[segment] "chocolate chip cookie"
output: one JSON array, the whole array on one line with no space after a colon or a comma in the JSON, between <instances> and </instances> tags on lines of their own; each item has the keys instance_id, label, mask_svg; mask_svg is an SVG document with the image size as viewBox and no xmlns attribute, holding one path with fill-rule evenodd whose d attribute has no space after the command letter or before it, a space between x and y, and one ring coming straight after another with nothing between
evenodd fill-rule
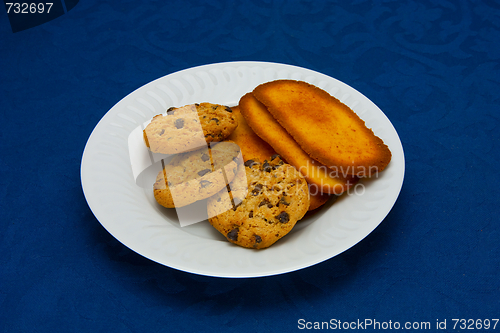
<instances>
[{"instance_id":1,"label":"chocolate chip cookie","mask_svg":"<svg viewBox=\"0 0 500 333\"><path fill-rule=\"evenodd\" d=\"M168 109L166 114L156 115L143 131L144 140L147 147L154 153L173 154L191 151L204 146L208 143L222 141L230 135L238 125L236 120L232 113L232 109L226 106L208 103L203 103L199 104L192 104L177 108L173 107Z\"/></svg>"},{"instance_id":2,"label":"chocolate chip cookie","mask_svg":"<svg viewBox=\"0 0 500 333\"><path fill-rule=\"evenodd\" d=\"M175 155L164 167L158 174L153 187L155 200L161 205L168 208L182 207L203 199L207 198L226 188L227 184L233 180L237 172L239 161L242 161L239 147L233 142L225 141L227 142L213 143L208 146L194 151Z\"/></svg>"},{"instance_id":3,"label":"chocolate chip cookie","mask_svg":"<svg viewBox=\"0 0 500 333\"><path fill-rule=\"evenodd\" d=\"M309 209L309 194L307 182L301 174L292 166L283 162L278 156L273 156L271 160L261 163L251 160L245 161L246 184L242 184L237 176L236 183L232 182L228 197L227 191L221 191L208 199L207 206L210 224L226 237L229 242L248 248L261 249L269 247L292 230L297 221L301 219ZM243 191L246 185L247 191Z\"/></svg>"}]
</instances>

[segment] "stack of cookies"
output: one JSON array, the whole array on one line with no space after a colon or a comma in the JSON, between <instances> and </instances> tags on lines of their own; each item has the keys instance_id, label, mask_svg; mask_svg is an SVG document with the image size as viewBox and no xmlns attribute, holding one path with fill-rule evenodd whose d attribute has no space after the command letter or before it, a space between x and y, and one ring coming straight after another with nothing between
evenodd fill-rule
<instances>
[{"instance_id":1,"label":"stack of cookies","mask_svg":"<svg viewBox=\"0 0 500 333\"><path fill-rule=\"evenodd\" d=\"M166 114L155 116L144 131L144 140L148 148L155 153L176 154L157 176L153 189L156 202L167 208L183 207L206 198L209 222L230 242L244 247L258 249L267 248L286 235L307 212L319 208L329 200L347 191L361 179L373 176L384 170L391 160L391 152L381 139L375 135L351 109L323 90L305 82L292 80L276 80L257 86L253 91L242 96L238 106L231 108L217 104L203 103L168 109Z\"/></svg>"},{"instance_id":2,"label":"stack of cookies","mask_svg":"<svg viewBox=\"0 0 500 333\"><path fill-rule=\"evenodd\" d=\"M167 154L175 154L157 175L153 188L155 200L161 205L168 208L184 207L198 201L207 199L207 210L210 224L225 236L229 242L248 248L260 249L268 247L287 234L309 209L309 192L307 183L302 175L292 166L286 163L269 147L248 139L240 130L235 134L237 128L244 129L246 124L238 120L232 108L216 104L203 103L168 109L165 114L155 116L143 132L145 145L154 153ZM254 159L247 158L250 151L257 152ZM246 162L240 164L240 150ZM233 133L236 140L230 140Z\"/></svg>"},{"instance_id":3,"label":"stack of cookies","mask_svg":"<svg viewBox=\"0 0 500 333\"><path fill-rule=\"evenodd\" d=\"M252 92L245 95L240 99L239 106L244 118L256 134L265 141L290 164L300 171L310 185L311 197L319 195L340 195L356 184L360 179L375 176L386 168L391 159L391 152L381 139L374 134L350 108L325 91L303 81L287 80L276 80L259 85Z\"/></svg>"}]
</instances>

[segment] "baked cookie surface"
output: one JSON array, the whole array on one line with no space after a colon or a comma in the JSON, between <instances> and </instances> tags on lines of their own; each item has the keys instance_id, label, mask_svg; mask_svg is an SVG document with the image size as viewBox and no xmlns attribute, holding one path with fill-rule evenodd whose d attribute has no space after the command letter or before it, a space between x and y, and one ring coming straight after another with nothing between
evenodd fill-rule
<instances>
[{"instance_id":1,"label":"baked cookie surface","mask_svg":"<svg viewBox=\"0 0 500 333\"><path fill-rule=\"evenodd\" d=\"M341 194L355 184L359 180L355 177L348 175L344 176L340 173L330 169L310 157L294 139L280 124L272 115L263 104L256 99L251 92L240 98L239 104L241 112L246 121L256 134L274 148L276 152L303 174L311 185L315 186L315 190L311 193L318 193Z\"/></svg>"},{"instance_id":2,"label":"baked cookie surface","mask_svg":"<svg viewBox=\"0 0 500 333\"><path fill-rule=\"evenodd\" d=\"M230 140L236 143L240 147L242 154L244 160L249 160L262 161L270 159L277 152L269 144L256 134L254 130L249 125L241 111L241 106L239 105L231 108L238 122L238 126L228 138ZM310 205L309 210L315 210L327 202L331 195L319 191L320 187L315 186L312 191L309 191L310 195ZM291 164L299 159L301 155L293 151L293 146L282 149L280 155L283 159L283 153L289 155L293 154L291 161L286 160L286 163ZM284 129L280 132L279 130L275 135L279 136L282 143L280 146L285 148L285 140L289 133L283 133ZM257 123L262 121L262 126L268 127L268 130L276 130L272 127L272 123L267 122L263 119L256 118ZM243 107L252 107L251 102L242 98ZM309 183L310 181L307 176L309 173L301 172ZM339 181L334 185L348 185ZM303 171L300 166L294 165L299 171ZM273 118L273 123L277 122ZM311 189L311 183L308 187ZM254 101L258 102L253 98Z\"/></svg>"},{"instance_id":3,"label":"baked cookie surface","mask_svg":"<svg viewBox=\"0 0 500 333\"><path fill-rule=\"evenodd\" d=\"M346 105L320 88L302 81L286 80L276 80L259 85L253 91L254 97L266 106L268 110L272 115L294 139L309 156L330 168L338 168L345 174L361 177L371 176L373 169L377 172L384 170L391 160L391 152L381 139L375 135L371 129L367 128L364 121L352 110Z\"/></svg>"},{"instance_id":4,"label":"baked cookie surface","mask_svg":"<svg viewBox=\"0 0 500 333\"><path fill-rule=\"evenodd\" d=\"M175 155L170 161L158 174L155 182L153 186L154 196L157 202L161 205L168 208L181 207L188 205L199 200L205 199L226 188L228 182L232 181L237 173L239 161L241 158L239 148L237 145L231 142L221 142L190 152Z\"/></svg>"},{"instance_id":5,"label":"baked cookie surface","mask_svg":"<svg viewBox=\"0 0 500 333\"><path fill-rule=\"evenodd\" d=\"M173 107L168 109L166 114L156 115L143 131L144 140L146 145L153 153L172 154L180 153L190 151L204 146L208 143L222 141L228 137L238 125L237 121L232 113L232 109L226 106L222 105L207 103L201 103L199 104L192 104L177 108Z\"/></svg>"},{"instance_id":6,"label":"baked cookie surface","mask_svg":"<svg viewBox=\"0 0 500 333\"><path fill-rule=\"evenodd\" d=\"M267 160L277 152L265 141L258 136L248 124L242 114L240 106L232 107L233 113L238 122L238 126L228 138L230 140L238 144L242 152L244 161L249 159L262 161Z\"/></svg>"},{"instance_id":7,"label":"baked cookie surface","mask_svg":"<svg viewBox=\"0 0 500 333\"><path fill-rule=\"evenodd\" d=\"M261 249L269 247L292 230L298 220L302 218L309 209L309 194L307 182L301 174L292 166L283 162L278 156L274 156L270 162L266 161L262 164L251 160L246 161L244 167L246 175L246 184L242 184L241 179L237 177L237 184L232 184L228 198L227 191L221 191L208 199L207 206L210 224L214 227L232 243L246 248ZM247 192L243 191L246 186ZM241 194L246 194L242 198Z\"/></svg>"},{"instance_id":8,"label":"baked cookie surface","mask_svg":"<svg viewBox=\"0 0 500 333\"><path fill-rule=\"evenodd\" d=\"M317 187L308 183L310 196L310 205L308 210L311 211L315 210L321 207L333 197L336 196L331 194L319 192Z\"/></svg>"}]
</instances>

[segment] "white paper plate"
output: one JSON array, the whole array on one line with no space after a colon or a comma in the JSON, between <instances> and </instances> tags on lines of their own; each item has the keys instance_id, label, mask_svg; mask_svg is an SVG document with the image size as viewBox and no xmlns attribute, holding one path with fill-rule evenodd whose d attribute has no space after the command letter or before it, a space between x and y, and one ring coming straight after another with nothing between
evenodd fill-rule
<instances>
[{"instance_id":1,"label":"white paper plate","mask_svg":"<svg viewBox=\"0 0 500 333\"><path fill-rule=\"evenodd\" d=\"M143 256L161 264L183 271L215 277L257 277L274 275L293 271L313 265L338 255L363 239L378 226L392 208L399 194L403 181L405 167L403 149L397 133L391 123L380 109L366 97L351 87L333 78L311 70L283 64L259 62L229 62L196 67L170 74L144 85L124 98L108 111L96 126L88 140L82 159L81 168L82 187L89 206L103 227L124 245ZM305 81L322 88L352 108L389 147L392 153L392 159L388 167L375 179L363 182L348 195L344 194L334 203L328 203L316 213L299 222L292 232L266 250L250 250L230 244L206 221L181 228L174 211L158 206L152 195L152 182L146 186L157 173L145 174L146 185L141 187L135 181L129 156L128 138L132 131L169 107L204 102L235 106L244 94L251 91L259 84L276 79L292 79Z\"/></svg>"}]
</instances>

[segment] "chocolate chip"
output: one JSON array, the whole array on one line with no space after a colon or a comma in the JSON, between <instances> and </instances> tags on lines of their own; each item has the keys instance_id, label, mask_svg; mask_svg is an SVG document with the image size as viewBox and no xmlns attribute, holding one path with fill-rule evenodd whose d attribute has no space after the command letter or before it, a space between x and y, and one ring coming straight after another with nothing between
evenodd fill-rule
<instances>
[{"instance_id":1,"label":"chocolate chip","mask_svg":"<svg viewBox=\"0 0 500 333\"><path fill-rule=\"evenodd\" d=\"M225 106L225 111L230 112L228 113L232 113L233 112L231 108L227 106Z\"/></svg>"},{"instance_id":2,"label":"chocolate chip","mask_svg":"<svg viewBox=\"0 0 500 333\"><path fill-rule=\"evenodd\" d=\"M287 206L291 205L290 204L290 203L286 201L285 196L283 196L282 198L281 196L280 203Z\"/></svg>"},{"instance_id":3,"label":"chocolate chip","mask_svg":"<svg viewBox=\"0 0 500 333\"><path fill-rule=\"evenodd\" d=\"M284 223L288 223L290 218L288 213L283 211L284 212L282 212L275 217L277 218L279 222Z\"/></svg>"},{"instance_id":4,"label":"chocolate chip","mask_svg":"<svg viewBox=\"0 0 500 333\"><path fill-rule=\"evenodd\" d=\"M267 172L271 172L273 169L273 167L269 164L267 160L266 160L263 165L263 170Z\"/></svg>"},{"instance_id":5,"label":"chocolate chip","mask_svg":"<svg viewBox=\"0 0 500 333\"><path fill-rule=\"evenodd\" d=\"M272 208L273 206L273 205L267 198L263 200L259 203L258 207L264 206L265 204L268 208Z\"/></svg>"},{"instance_id":6,"label":"chocolate chip","mask_svg":"<svg viewBox=\"0 0 500 333\"><path fill-rule=\"evenodd\" d=\"M229 232L228 231L227 238L233 241L237 241L238 238L239 228L236 228L234 229Z\"/></svg>"},{"instance_id":7,"label":"chocolate chip","mask_svg":"<svg viewBox=\"0 0 500 333\"><path fill-rule=\"evenodd\" d=\"M262 238L258 235L255 235L255 242L257 243L261 243L262 242Z\"/></svg>"},{"instance_id":8,"label":"chocolate chip","mask_svg":"<svg viewBox=\"0 0 500 333\"><path fill-rule=\"evenodd\" d=\"M176 120L175 123L175 127L178 129L180 129L184 127L184 119L182 118L180 118Z\"/></svg>"},{"instance_id":9,"label":"chocolate chip","mask_svg":"<svg viewBox=\"0 0 500 333\"><path fill-rule=\"evenodd\" d=\"M271 161L275 159L276 158L280 158L281 160L281 158L279 154L275 154L271 156Z\"/></svg>"},{"instance_id":10,"label":"chocolate chip","mask_svg":"<svg viewBox=\"0 0 500 333\"><path fill-rule=\"evenodd\" d=\"M217 123L215 124L219 124L219 119L215 118L210 119L213 120Z\"/></svg>"},{"instance_id":11,"label":"chocolate chip","mask_svg":"<svg viewBox=\"0 0 500 333\"><path fill-rule=\"evenodd\" d=\"M205 169L198 172L199 177L200 176L203 176L208 173L212 171L209 169Z\"/></svg>"},{"instance_id":12,"label":"chocolate chip","mask_svg":"<svg viewBox=\"0 0 500 333\"><path fill-rule=\"evenodd\" d=\"M175 111L173 111L177 108L173 107L170 107L167 111L167 115L174 115Z\"/></svg>"},{"instance_id":13,"label":"chocolate chip","mask_svg":"<svg viewBox=\"0 0 500 333\"><path fill-rule=\"evenodd\" d=\"M252 167L253 165L259 163L254 161L254 160L247 160L246 162L245 160L244 166L248 167Z\"/></svg>"},{"instance_id":14,"label":"chocolate chip","mask_svg":"<svg viewBox=\"0 0 500 333\"><path fill-rule=\"evenodd\" d=\"M270 203L268 199L267 198L263 199L259 204L258 207L264 206L265 205L269 205ZM272 205L271 206L272 208Z\"/></svg>"},{"instance_id":15,"label":"chocolate chip","mask_svg":"<svg viewBox=\"0 0 500 333\"><path fill-rule=\"evenodd\" d=\"M252 194L255 196L259 194L261 192L263 185L261 184L256 184L253 190L252 189Z\"/></svg>"},{"instance_id":16,"label":"chocolate chip","mask_svg":"<svg viewBox=\"0 0 500 333\"><path fill-rule=\"evenodd\" d=\"M202 188L204 188L210 185L211 183L211 182L206 180L202 180L201 182L200 180L200 184Z\"/></svg>"},{"instance_id":17,"label":"chocolate chip","mask_svg":"<svg viewBox=\"0 0 500 333\"><path fill-rule=\"evenodd\" d=\"M207 154L203 153L201 157L202 161L204 161L204 162L209 160L210 158Z\"/></svg>"},{"instance_id":18,"label":"chocolate chip","mask_svg":"<svg viewBox=\"0 0 500 333\"><path fill-rule=\"evenodd\" d=\"M253 218L253 210L249 212L249 218Z\"/></svg>"}]
</instances>

